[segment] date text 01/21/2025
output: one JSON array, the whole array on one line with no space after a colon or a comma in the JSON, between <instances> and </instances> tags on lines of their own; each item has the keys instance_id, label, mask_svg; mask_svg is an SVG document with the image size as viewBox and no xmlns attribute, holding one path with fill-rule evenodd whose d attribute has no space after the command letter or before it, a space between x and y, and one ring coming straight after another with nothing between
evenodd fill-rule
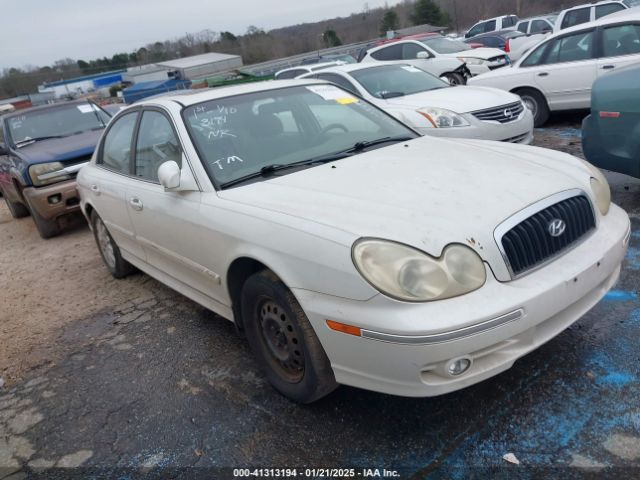
<instances>
[{"instance_id":1,"label":"date text 01/21/2025","mask_svg":"<svg viewBox=\"0 0 640 480\"><path fill-rule=\"evenodd\" d=\"M290 468L260 468L256 469L234 469L233 474L234 478L250 477L295 478L389 478L397 478L401 476L396 470L392 470L373 468L363 468L359 469L351 468L306 468L302 469Z\"/></svg>"}]
</instances>

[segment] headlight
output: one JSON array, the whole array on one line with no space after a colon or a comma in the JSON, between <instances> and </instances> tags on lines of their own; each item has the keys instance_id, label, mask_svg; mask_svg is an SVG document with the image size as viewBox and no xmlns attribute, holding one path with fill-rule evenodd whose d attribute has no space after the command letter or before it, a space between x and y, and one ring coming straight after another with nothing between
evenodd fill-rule
<instances>
[{"instance_id":1,"label":"headlight","mask_svg":"<svg viewBox=\"0 0 640 480\"><path fill-rule=\"evenodd\" d=\"M445 128L469 126L469 123L460 115L449 110L438 108L424 107L417 111L421 115L427 119L435 128Z\"/></svg>"},{"instance_id":2,"label":"headlight","mask_svg":"<svg viewBox=\"0 0 640 480\"><path fill-rule=\"evenodd\" d=\"M361 239L354 244L352 253L355 266L363 277L375 288L387 296L405 301L424 302L449 298L465 294L480 288L486 281L486 271L482 260L471 248L458 244L453 244L445 248L439 259L432 257L414 248L390 241L375 239Z\"/></svg>"},{"instance_id":3,"label":"headlight","mask_svg":"<svg viewBox=\"0 0 640 480\"><path fill-rule=\"evenodd\" d=\"M482 65L487 62L486 61L482 59L478 58L468 57L457 57L459 60L464 62L468 64L469 65Z\"/></svg>"},{"instance_id":4,"label":"headlight","mask_svg":"<svg viewBox=\"0 0 640 480\"><path fill-rule=\"evenodd\" d=\"M599 210L603 216L608 214L611 202L611 196L610 187L607 180L598 168L583 160L583 162L589 169L591 173L591 177L590 181L592 190Z\"/></svg>"},{"instance_id":5,"label":"headlight","mask_svg":"<svg viewBox=\"0 0 640 480\"><path fill-rule=\"evenodd\" d=\"M34 165L29 168L29 174L34 185L35 186L41 186L65 180L72 179L71 175L64 170L64 165L59 162L53 162L49 163L46 163Z\"/></svg>"}]
</instances>

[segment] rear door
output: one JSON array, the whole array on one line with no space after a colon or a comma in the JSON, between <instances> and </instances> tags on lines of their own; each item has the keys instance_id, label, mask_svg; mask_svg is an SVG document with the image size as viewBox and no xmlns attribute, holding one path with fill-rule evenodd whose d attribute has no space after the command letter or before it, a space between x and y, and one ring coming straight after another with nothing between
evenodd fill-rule
<instances>
[{"instance_id":1,"label":"rear door","mask_svg":"<svg viewBox=\"0 0 640 480\"><path fill-rule=\"evenodd\" d=\"M88 169L86 179L92 204L102 219L111 235L120 249L144 260L144 252L136 240L133 226L126 202L126 191L130 182L133 136L140 112L135 110L118 117L109 125L100 145L96 161L96 168Z\"/></svg>"},{"instance_id":2,"label":"rear door","mask_svg":"<svg viewBox=\"0 0 640 480\"><path fill-rule=\"evenodd\" d=\"M639 63L640 59L640 24L629 23L602 27L600 36L602 57L598 59L598 76L617 70L631 64Z\"/></svg>"},{"instance_id":3,"label":"rear door","mask_svg":"<svg viewBox=\"0 0 640 480\"><path fill-rule=\"evenodd\" d=\"M596 76L597 63L595 52L596 34L594 29L590 29L569 34L553 39L547 47L543 59L534 71L536 83L546 96L548 104L552 110L580 109L589 107L591 88Z\"/></svg>"}]
</instances>

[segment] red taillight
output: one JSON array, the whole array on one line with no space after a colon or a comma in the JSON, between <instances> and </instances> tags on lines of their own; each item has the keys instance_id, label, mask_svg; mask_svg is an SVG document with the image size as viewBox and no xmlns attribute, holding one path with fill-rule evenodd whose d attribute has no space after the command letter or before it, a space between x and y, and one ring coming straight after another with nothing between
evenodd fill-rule
<instances>
[{"instance_id":1,"label":"red taillight","mask_svg":"<svg viewBox=\"0 0 640 480\"><path fill-rule=\"evenodd\" d=\"M510 51L510 39L507 39L505 46L505 50L503 50L507 53L511 52Z\"/></svg>"},{"instance_id":2,"label":"red taillight","mask_svg":"<svg viewBox=\"0 0 640 480\"><path fill-rule=\"evenodd\" d=\"M619 118L620 116L620 112L609 112L601 111L599 114L600 118Z\"/></svg>"}]
</instances>

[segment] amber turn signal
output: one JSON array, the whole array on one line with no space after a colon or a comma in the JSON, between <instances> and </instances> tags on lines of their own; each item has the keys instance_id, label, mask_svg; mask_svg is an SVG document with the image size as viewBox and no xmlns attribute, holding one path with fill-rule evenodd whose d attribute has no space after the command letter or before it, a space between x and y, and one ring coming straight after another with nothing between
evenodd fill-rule
<instances>
[{"instance_id":1,"label":"amber turn signal","mask_svg":"<svg viewBox=\"0 0 640 480\"><path fill-rule=\"evenodd\" d=\"M327 324L330 329L341 332L347 334L357 336L361 336L361 329L358 327L352 326L345 324L340 323L332 320L326 320Z\"/></svg>"}]
</instances>

